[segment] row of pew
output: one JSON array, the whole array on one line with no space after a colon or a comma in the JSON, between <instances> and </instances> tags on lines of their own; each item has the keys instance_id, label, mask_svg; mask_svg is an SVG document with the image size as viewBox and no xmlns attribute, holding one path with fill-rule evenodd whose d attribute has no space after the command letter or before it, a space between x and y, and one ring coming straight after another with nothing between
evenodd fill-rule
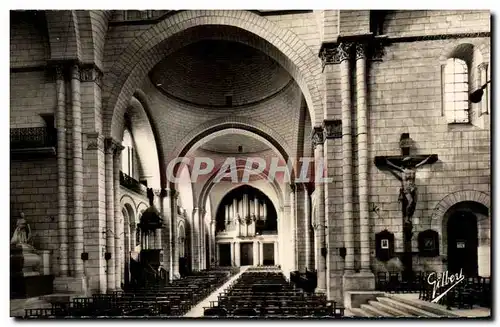
<instances>
[{"instance_id":1,"label":"row of pew","mask_svg":"<svg viewBox=\"0 0 500 327\"><path fill-rule=\"evenodd\" d=\"M380 291L391 293L418 293L422 288L427 277L430 272L416 271L418 272L413 272L409 280L405 280L402 275L402 273L394 272L377 272L376 277L376 289Z\"/></svg>"},{"instance_id":2,"label":"row of pew","mask_svg":"<svg viewBox=\"0 0 500 327\"><path fill-rule=\"evenodd\" d=\"M230 278L231 274L226 271L204 271L173 281L165 286L147 287L104 294L95 294L90 297L73 298L69 303L54 303L51 308L25 309L25 318L41 318L110 317L181 317L195 305L223 284Z\"/></svg>"},{"instance_id":3,"label":"row of pew","mask_svg":"<svg viewBox=\"0 0 500 327\"><path fill-rule=\"evenodd\" d=\"M293 284L288 282L281 271L264 270L258 271L253 270L244 273L225 291L219 295L217 301L210 302L210 307L204 307L204 317L257 317L268 318L301 317L322 317L337 318L344 316L344 308L337 306L336 302L327 300L325 294L309 294L300 289L296 288Z\"/></svg>"}]
</instances>

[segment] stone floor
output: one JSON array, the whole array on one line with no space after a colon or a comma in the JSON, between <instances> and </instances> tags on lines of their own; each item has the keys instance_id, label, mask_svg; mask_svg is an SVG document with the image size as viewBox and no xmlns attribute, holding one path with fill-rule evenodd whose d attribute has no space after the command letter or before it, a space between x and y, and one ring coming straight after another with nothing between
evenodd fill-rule
<instances>
[{"instance_id":1,"label":"stone floor","mask_svg":"<svg viewBox=\"0 0 500 327\"><path fill-rule=\"evenodd\" d=\"M464 317L490 317L491 315L491 309L477 306L472 309L462 309L452 308L451 312L457 315ZM414 301L423 301L418 299L419 295L415 293L408 293L406 294L397 294L397 297L402 297L413 300ZM441 307L445 308L444 306ZM439 304L434 304L437 305Z\"/></svg>"},{"instance_id":2,"label":"stone floor","mask_svg":"<svg viewBox=\"0 0 500 327\"><path fill-rule=\"evenodd\" d=\"M24 309L35 308L51 308L51 303L48 302L38 297L34 298L22 299L10 299L10 317L19 317L24 316Z\"/></svg>"}]
</instances>

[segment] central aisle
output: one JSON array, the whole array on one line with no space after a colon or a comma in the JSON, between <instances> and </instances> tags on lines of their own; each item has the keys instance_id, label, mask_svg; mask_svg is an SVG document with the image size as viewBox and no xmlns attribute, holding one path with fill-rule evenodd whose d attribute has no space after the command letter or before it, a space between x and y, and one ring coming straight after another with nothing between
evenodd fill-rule
<instances>
[{"instance_id":1,"label":"central aisle","mask_svg":"<svg viewBox=\"0 0 500 327\"><path fill-rule=\"evenodd\" d=\"M240 268L240 272L232 277L224 284L218 289L211 293L210 295L200 302L184 315L184 317L204 317L204 308L210 306L210 301L218 301L218 295L224 291L235 281L246 271L252 266L244 266Z\"/></svg>"}]
</instances>

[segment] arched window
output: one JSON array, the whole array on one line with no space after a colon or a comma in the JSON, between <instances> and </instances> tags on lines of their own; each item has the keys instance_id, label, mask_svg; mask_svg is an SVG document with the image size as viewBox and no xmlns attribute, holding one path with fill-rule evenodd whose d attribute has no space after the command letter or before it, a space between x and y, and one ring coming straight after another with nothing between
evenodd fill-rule
<instances>
[{"instance_id":1,"label":"arched window","mask_svg":"<svg viewBox=\"0 0 500 327\"><path fill-rule=\"evenodd\" d=\"M132 138L131 133L125 129L123 137L122 145L124 148L121 154L122 166L122 172L131 177L135 179L134 172L134 151Z\"/></svg>"},{"instance_id":2,"label":"arched window","mask_svg":"<svg viewBox=\"0 0 500 327\"><path fill-rule=\"evenodd\" d=\"M469 123L469 74L467 64L465 61L457 58L448 59L444 68L444 112L447 119L448 123Z\"/></svg>"}]
</instances>

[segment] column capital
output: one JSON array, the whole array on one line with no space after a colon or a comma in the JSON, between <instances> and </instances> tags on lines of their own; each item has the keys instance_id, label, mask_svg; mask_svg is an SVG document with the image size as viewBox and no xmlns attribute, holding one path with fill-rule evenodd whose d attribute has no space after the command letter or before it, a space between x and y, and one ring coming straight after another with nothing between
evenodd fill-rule
<instances>
[{"instance_id":1,"label":"column capital","mask_svg":"<svg viewBox=\"0 0 500 327\"><path fill-rule=\"evenodd\" d=\"M322 228L323 226L326 230L327 226L319 223L315 221L313 222L311 223L313 224L311 224L314 230L318 230Z\"/></svg>"},{"instance_id":2,"label":"column capital","mask_svg":"<svg viewBox=\"0 0 500 327\"><path fill-rule=\"evenodd\" d=\"M94 82L100 86L102 86L102 80L103 74L102 72L97 66L93 65L80 65L80 71L79 78L81 82Z\"/></svg>"},{"instance_id":3,"label":"column capital","mask_svg":"<svg viewBox=\"0 0 500 327\"><path fill-rule=\"evenodd\" d=\"M95 133L88 133L86 134L87 146L87 150L104 150L104 138L101 133L97 132L93 132Z\"/></svg>"},{"instance_id":4,"label":"column capital","mask_svg":"<svg viewBox=\"0 0 500 327\"><path fill-rule=\"evenodd\" d=\"M318 145L322 145L324 142L323 131L323 127L314 127L314 128L311 134L312 142L314 147L316 147Z\"/></svg>"},{"instance_id":5,"label":"column capital","mask_svg":"<svg viewBox=\"0 0 500 327\"><path fill-rule=\"evenodd\" d=\"M478 69L483 71L487 70L488 67L488 63L487 62L483 62L478 65Z\"/></svg>"},{"instance_id":6,"label":"column capital","mask_svg":"<svg viewBox=\"0 0 500 327\"><path fill-rule=\"evenodd\" d=\"M354 43L352 42L346 41L342 41L344 42L339 43L338 48L338 57L339 63L341 63L345 60L347 60L349 59L351 55L351 51L353 47Z\"/></svg>"},{"instance_id":7,"label":"column capital","mask_svg":"<svg viewBox=\"0 0 500 327\"><path fill-rule=\"evenodd\" d=\"M111 153L116 154L120 154L120 153L124 148L121 144L121 143L117 141L110 137L109 137L104 140L105 149L106 153L110 154Z\"/></svg>"},{"instance_id":8,"label":"column capital","mask_svg":"<svg viewBox=\"0 0 500 327\"><path fill-rule=\"evenodd\" d=\"M345 60L350 58L352 53L353 48L355 49L356 59L365 58L375 60L381 60L384 54L384 46L387 38L378 36L368 33L369 34L353 35L340 35L335 42L323 42L319 51L319 56L322 61L323 70L326 65L339 64Z\"/></svg>"},{"instance_id":9,"label":"column capital","mask_svg":"<svg viewBox=\"0 0 500 327\"><path fill-rule=\"evenodd\" d=\"M355 44L355 56L356 60L363 59L367 58L366 57L367 44L362 42L359 42Z\"/></svg>"},{"instance_id":10,"label":"column capital","mask_svg":"<svg viewBox=\"0 0 500 327\"><path fill-rule=\"evenodd\" d=\"M325 139L333 139L342 138L342 120L337 119L335 120L324 120L323 124L324 136Z\"/></svg>"},{"instance_id":11,"label":"column capital","mask_svg":"<svg viewBox=\"0 0 500 327\"><path fill-rule=\"evenodd\" d=\"M166 188L161 188L159 196L162 198L168 197L169 195L169 190L165 189Z\"/></svg>"},{"instance_id":12,"label":"column capital","mask_svg":"<svg viewBox=\"0 0 500 327\"><path fill-rule=\"evenodd\" d=\"M71 67L70 73L70 77L71 79L75 79L80 80L80 68L78 64L76 63L74 63Z\"/></svg>"},{"instance_id":13,"label":"column capital","mask_svg":"<svg viewBox=\"0 0 500 327\"><path fill-rule=\"evenodd\" d=\"M65 73L65 67L63 65L59 64L54 66L54 70L56 75L56 79L60 80L64 79Z\"/></svg>"}]
</instances>

